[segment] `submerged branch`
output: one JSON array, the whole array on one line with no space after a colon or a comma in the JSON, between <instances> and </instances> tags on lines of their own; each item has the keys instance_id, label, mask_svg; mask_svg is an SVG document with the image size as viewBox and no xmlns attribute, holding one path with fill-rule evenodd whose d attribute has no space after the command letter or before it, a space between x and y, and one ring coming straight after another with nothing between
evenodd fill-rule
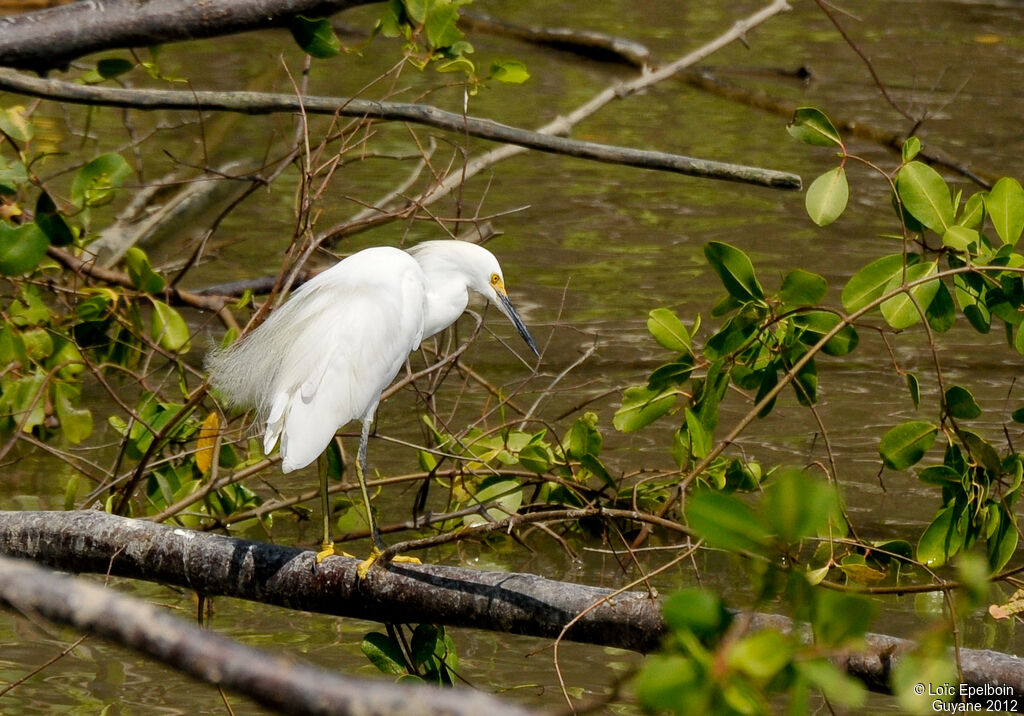
<instances>
[{"instance_id":1,"label":"submerged branch","mask_svg":"<svg viewBox=\"0 0 1024 716\"><path fill-rule=\"evenodd\" d=\"M489 572L437 565L393 565L373 569L364 581L356 576L357 560L337 557L317 565L312 551L197 532L93 511L71 512L0 512L0 554L30 559L55 568L77 572L109 574L185 587L209 596L228 596L312 612L374 620L437 623L556 639L570 621L564 639L647 652L656 648L665 632L660 602L643 593L615 594L614 590L554 581L530 574ZM888 675L901 654L915 647L913 642L888 635L867 634L864 649L847 652L836 661L874 690L888 692ZM965 685L1009 686L1024 695L1024 659L988 650L959 649L958 655ZM751 628L804 629L784 616L752 614Z\"/></svg>"},{"instance_id":2,"label":"submerged branch","mask_svg":"<svg viewBox=\"0 0 1024 716\"><path fill-rule=\"evenodd\" d=\"M347 98L311 96L301 97L285 94L250 92L187 91L132 89L90 86L58 80L33 78L8 69L0 69L0 90L71 103L148 110L215 111L236 112L255 115L287 112L358 117L380 120L409 122L539 151L608 163L790 190L801 189L800 176L786 172L696 158L671 153L602 144L518 128L491 120L448 112L428 105Z\"/></svg>"}]
</instances>

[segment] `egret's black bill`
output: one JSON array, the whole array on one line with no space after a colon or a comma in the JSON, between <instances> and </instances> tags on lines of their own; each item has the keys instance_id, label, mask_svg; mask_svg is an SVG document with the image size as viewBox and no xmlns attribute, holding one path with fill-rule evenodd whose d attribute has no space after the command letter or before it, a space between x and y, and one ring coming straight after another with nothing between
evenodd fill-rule
<instances>
[{"instance_id":1,"label":"egret's black bill","mask_svg":"<svg viewBox=\"0 0 1024 716\"><path fill-rule=\"evenodd\" d=\"M508 296L498 291L498 295L500 302L500 307L508 319L512 322L516 329L535 355L539 357L539 351L534 340L526 326L521 319Z\"/></svg>"}]
</instances>

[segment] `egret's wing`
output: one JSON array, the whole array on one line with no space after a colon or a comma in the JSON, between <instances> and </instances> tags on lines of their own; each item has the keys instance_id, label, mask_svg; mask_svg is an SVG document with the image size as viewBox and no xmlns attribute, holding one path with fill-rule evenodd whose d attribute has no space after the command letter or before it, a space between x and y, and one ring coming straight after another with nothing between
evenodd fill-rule
<instances>
[{"instance_id":1,"label":"egret's wing","mask_svg":"<svg viewBox=\"0 0 1024 716\"><path fill-rule=\"evenodd\" d=\"M389 261L389 273L383 276L368 270L363 275L323 292L330 296L329 303L306 320L287 360L288 374L279 383L277 395L286 395L286 407L280 416L268 415L265 442L271 447L279 434L281 442L282 469L286 472L308 465L325 449L338 429L354 419L372 416L382 391L389 385L422 336L425 307L425 297L422 271L404 262L398 272Z\"/></svg>"}]
</instances>

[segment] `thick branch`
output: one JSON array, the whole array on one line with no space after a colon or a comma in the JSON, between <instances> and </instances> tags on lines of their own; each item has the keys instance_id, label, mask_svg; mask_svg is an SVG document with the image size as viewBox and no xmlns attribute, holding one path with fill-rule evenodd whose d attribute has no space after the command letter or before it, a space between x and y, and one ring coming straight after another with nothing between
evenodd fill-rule
<instances>
[{"instance_id":1,"label":"thick branch","mask_svg":"<svg viewBox=\"0 0 1024 716\"><path fill-rule=\"evenodd\" d=\"M610 163L672 172L692 176L753 184L782 189L800 189L800 176L786 172L706 160L662 152L601 144L517 128L488 119L464 116L427 105L358 99L248 92L184 91L130 89L90 86L57 80L33 78L11 70L0 69L0 90L73 103L150 110L222 111L258 114L304 111L309 114L339 115L415 123L545 152Z\"/></svg>"},{"instance_id":2,"label":"thick branch","mask_svg":"<svg viewBox=\"0 0 1024 716\"><path fill-rule=\"evenodd\" d=\"M27 562L0 557L0 606L31 616L40 615L46 619L97 635L147 655L202 681L219 685L287 714L393 714L397 716L423 716L492 714L496 716L526 716L528 711L502 702L486 694L466 689L458 691L345 677L230 640L173 617L157 607L74 577L49 571Z\"/></svg>"},{"instance_id":3,"label":"thick branch","mask_svg":"<svg viewBox=\"0 0 1024 716\"><path fill-rule=\"evenodd\" d=\"M568 621L595 602L608 595L608 590L562 583L527 574L487 572L436 565L391 565L389 569L375 569L361 582L356 575L357 560L339 557L315 566L313 551L201 533L92 511L71 512L0 512L0 554L32 559L58 569L123 576L193 589L205 595L233 597L307 611L379 621L442 623L554 638ZM592 611L567 634L568 639L645 651L655 648L663 628L659 605L640 594L618 596L613 604Z\"/></svg>"},{"instance_id":4,"label":"thick branch","mask_svg":"<svg viewBox=\"0 0 1024 716\"><path fill-rule=\"evenodd\" d=\"M596 603L604 602L581 617L565 635L565 639L648 652L657 646L665 629L658 602L641 593L614 594L611 590L554 581L528 574L486 572L435 565L397 565L372 569L366 581L356 578L356 559L332 558L316 566L313 552L192 531L90 511L73 512L0 512L0 554L30 559L63 570L117 575L189 588L210 596L228 596L307 611L373 620L438 623L552 638L571 620ZM915 646L911 641L885 635L867 634L865 648L840 657L841 666L875 690L888 691L888 675L901 654ZM1024 697L1024 659L988 650L959 649L959 657L965 685L1011 686ZM795 624L784 616L751 615L751 628L793 629Z\"/></svg>"},{"instance_id":5,"label":"thick branch","mask_svg":"<svg viewBox=\"0 0 1024 716\"><path fill-rule=\"evenodd\" d=\"M283 26L296 14L323 17L348 8L369 4L372 0L203 0L165 0L142 2L135 0L90 0L30 13L0 18L0 66L14 67L42 72L66 66L72 60L92 52L116 48L141 47Z\"/></svg>"}]
</instances>

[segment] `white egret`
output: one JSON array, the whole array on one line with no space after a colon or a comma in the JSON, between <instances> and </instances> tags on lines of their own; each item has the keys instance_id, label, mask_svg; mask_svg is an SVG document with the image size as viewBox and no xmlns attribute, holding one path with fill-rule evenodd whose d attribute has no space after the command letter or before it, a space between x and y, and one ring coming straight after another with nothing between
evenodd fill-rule
<instances>
[{"instance_id":1,"label":"white egret","mask_svg":"<svg viewBox=\"0 0 1024 716\"><path fill-rule=\"evenodd\" d=\"M305 467L323 454L338 429L358 418L362 423L356 468L376 552L359 569L363 576L383 546L371 509L364 479L368 436L382 391L392 382L410 353L425 339L452 325L467 308L470 289L494 304L513 324L535 355L539 355L535 342L508 297L499 263L488 249L459 239L422 242L406 251L390 247L368 248L349 256L300 287L254 331L227 348L210 352L207 362L212 384L229 405L256 409L264 426L264 453L269 454L279 440L283 473ZM321 459L319 468L324 514L324 538L318 561L334 553L326 468Z\"/></svg>"}]
</instances>

